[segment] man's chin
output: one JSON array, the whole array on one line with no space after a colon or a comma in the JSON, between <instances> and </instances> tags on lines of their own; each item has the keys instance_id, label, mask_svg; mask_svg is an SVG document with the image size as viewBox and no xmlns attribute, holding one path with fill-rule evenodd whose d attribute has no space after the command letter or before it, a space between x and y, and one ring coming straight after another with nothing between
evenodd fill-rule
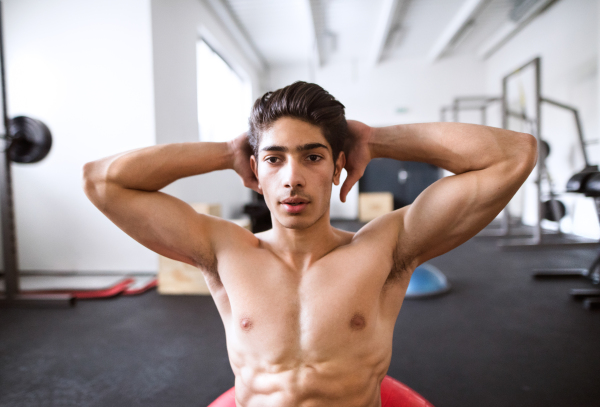
<instances>
[{"instance_id":1,"label":"man's chin","mask_svg":"<svg viewBox=\"0 0 600 407\"><path fill-rule=\"evenodd\" d=\"M286 228L286 229L301 230L306 229L312 225L311 223L305 221L299 220L291 220L293 221L289 221L282 223L282 226Z\"/></svg>"},{"instance_id":2,"label":"man's chin","mask_svg":"<svg viewBox=\"0 0 600 407\"><path fill-rule=\"evenodd\" d=\"M286 214L276 220L286 229L291 229L300 230L305 229L313 225L317 221L313 219L312 222L306 215L300 214Z\"/></svg>"}]
</instances>

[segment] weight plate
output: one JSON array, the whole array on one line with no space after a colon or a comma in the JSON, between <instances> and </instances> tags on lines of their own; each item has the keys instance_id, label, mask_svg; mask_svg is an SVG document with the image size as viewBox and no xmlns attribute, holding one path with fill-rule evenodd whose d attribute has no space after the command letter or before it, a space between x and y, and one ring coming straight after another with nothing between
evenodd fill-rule
<instances>
[{"instance_id":1,"label":"weight plate","mask_svg":"<svg viewBox=\"0 0 600 407\"><path fill-rule=\"evenodd\" d=\"M32 163L39 162L48 155L52 145L52 137L50 131L46 125L41 121L24 116L20 116L10 119L8 133L11 140L9 150L9 157L11 161L19 163Z\"/></svg>"},{"instance_id":2,"label":"weight plate","mask_svg":"<svg viewBox=\"0 0 600 407\"><path fill-rule=\"evenodd\" d=\"M543 202L543 206L544 214L543 218L552 221L557 221L563 218L566 214L566 208L563 202L555 199L553 200L548 200ZM553 210L553 201L554 203L555 210ZM557 220L556 215L558 215L558 219ZM556 210L556 214L555 213Z\"/></svg>"}]
</instances>

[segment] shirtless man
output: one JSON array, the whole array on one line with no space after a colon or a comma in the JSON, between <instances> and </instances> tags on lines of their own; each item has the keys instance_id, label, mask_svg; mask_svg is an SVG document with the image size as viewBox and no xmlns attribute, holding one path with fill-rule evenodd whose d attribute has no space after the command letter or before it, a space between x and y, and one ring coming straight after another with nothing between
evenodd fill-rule
<instances>
[{"instance_id":1,"label":"shirtless man","mask_svg":"<svg viewBox=\"0 0 600 407\"><path fill-rule=\"evenodd\" d=\"M343 105L317 85L298 82L256 100L250 119L250 131L227 143L188 143L160 145L127 152L84 165L84 186L87 196L111 221L140 243L159 254L196 266L203 272L225 327L230 362L235 376L235 405L247 407L377 407L382 405L380 390L391 360L393 330L412 272L417 266L464 243L491 222L521 186L535 166L537 155L536 140L531 135L476 125L449 123L413 124L374 128L357 121L345 121ZM349 172L341 191L342 202L371 159L380 157L429 163L457 174L440 179L421 193L414 203L372 221L355 234L332 228L329 213L332 184L338 185L343 167ZM188 204L159 191L177 179L223 169L235 169L247 186L263 194L271 213L273 229L256 235L226 220L196 213Z\"/></svg>"}]
</instances>

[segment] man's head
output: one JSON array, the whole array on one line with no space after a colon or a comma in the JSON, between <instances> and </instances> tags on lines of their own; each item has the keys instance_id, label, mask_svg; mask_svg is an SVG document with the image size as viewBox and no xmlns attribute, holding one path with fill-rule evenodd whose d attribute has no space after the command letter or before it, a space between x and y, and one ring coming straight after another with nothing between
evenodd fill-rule
<instances>
[{"instance_id":1,"label":"man's head","mask_svg":"<svg viewBox=\"0 0 600 407\"><path fill-rule=\"evenodd\" d=\"M251 164L259 183L259 189L263 194L275 221L287 228L302 229L311 226L329 212L332 183L337 185L340 180L340 174L345 164L345 151L348 141L348 131L344 111L344 106L318 85L301 82L297 82L274 92L269 92L255 102L250 119L249 140L254 153L251 159Z\"/></svg>"},{"instance_id":2,"label":"man's head","mask_svg":"<svg viewBox=\"0 0 600 407\"><path fill-rule=\"evenodd\" d=\"M262 134L267 130L281 117L291 117L296 118L319 127L333 152L334 162L338 157L340 152L346 151L348 142L348 130L345 115L345 107L323 88L316 84L299 81L273 92L267 92L254 103L249 121L249 130L248 137L256 157Z\"/></svg>"}]
</instances>

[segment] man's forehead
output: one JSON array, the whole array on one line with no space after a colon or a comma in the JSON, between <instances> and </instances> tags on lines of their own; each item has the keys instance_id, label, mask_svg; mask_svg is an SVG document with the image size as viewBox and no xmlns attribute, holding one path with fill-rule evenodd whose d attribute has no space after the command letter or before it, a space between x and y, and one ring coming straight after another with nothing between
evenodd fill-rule
<instances>
[{"instance_id":1,"label":"man's forehead","mask_svg":"<svg viewBox=\"0 0 600 407\"><path fill-rule=\"evenodd\" d=\"M263 150L267 146L278 146L285 147L290 150L296 150L308 145L313 145L315 149L320 145L325 146L328 150L332 150L319 127L301 120L287 117L278 120L267 130L261 136L259 150Z\"/></svg>"}]
</instances>

